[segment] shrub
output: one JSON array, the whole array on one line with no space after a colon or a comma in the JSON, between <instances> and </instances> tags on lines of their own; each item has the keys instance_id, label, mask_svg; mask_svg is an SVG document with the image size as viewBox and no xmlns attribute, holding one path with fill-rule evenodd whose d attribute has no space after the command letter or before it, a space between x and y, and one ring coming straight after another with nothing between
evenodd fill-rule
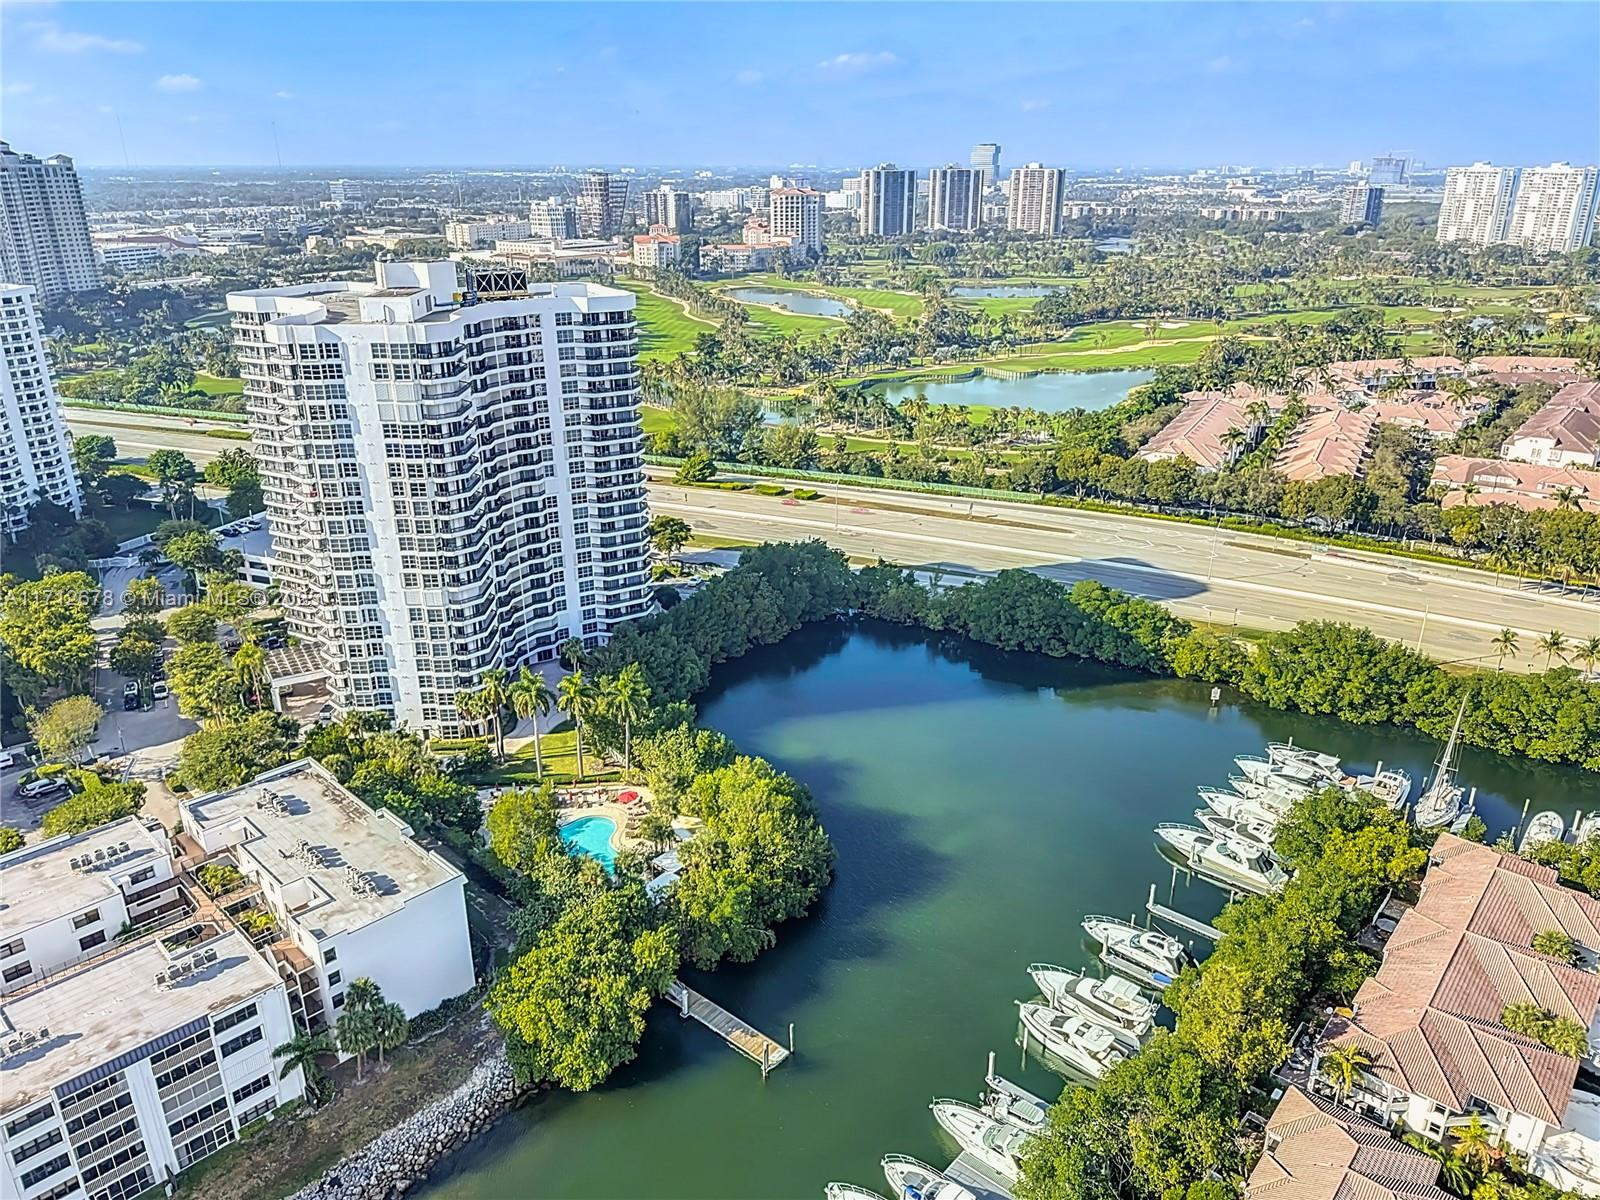
<instances>
[{"instance_id":1,"label":"shrub","mask_svg":"<svg viewBox=\"0 0 1600 1200\"><path fill-rule=\"evenodd\" d=\"M780 496L787 494L788 489L780 485L774 484L758 484L749 489L760 495L773 497Z\"/></svg>"},{"instance_id":2,"label":"shrub","mask_svg":"<svg viewBox=\"0 0 1600 1200\"><path fill-rule=\"evenodd\" d=\"M809 501L821 498L821 493L815 489L805 488L797 488L792 491L791 495L796 499Z\"/></svg>"}]
</instances>

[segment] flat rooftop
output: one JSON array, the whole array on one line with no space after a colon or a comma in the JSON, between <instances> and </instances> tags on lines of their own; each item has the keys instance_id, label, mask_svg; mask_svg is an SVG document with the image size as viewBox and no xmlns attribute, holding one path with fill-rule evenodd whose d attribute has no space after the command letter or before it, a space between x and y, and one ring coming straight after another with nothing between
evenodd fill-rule
<instances>
[{"instance_id":1,"label":"flat rooftop","mask_svg":"<svg viewBox=\"0 0 1600 1200\"><path fill-rule=\"evenodd\" d=\"M240 788L201 796L183 805L185 827L210 847L220 833L281 887L302 879L311 883L317 898L291 912L292 918L320 938L365 926L403 908L408 900L461 876L446 860L416 844L404 822L388 811L373 810L345 789L318 762L301 760L260 775ZM365 886L355 885L351 870L365 879Z\"/></svg>"},{"instance_id":2,"label":"flat rooftop","mask_svg":"<svg viewBox=\"0 0 1600 1200\"><path fill-rule=\"evenodd\" d=\"M164 832L147 828L137 817L129 817L81 834L65 835L26 846L0 858L0 941L7 941L40 924L81 911L118 894L118 881L154 862L171 861ZM72 867L72 859L92 858L101 856L91 867ZM124 842L130 849L124 854L119 849Z\"/></svg>"},{"instance_id":3,"label":"flat rooftop","mask_svg":"<svg viewBox=\"0 0 1600 1200\"><path fill-rule=\"evenodd\" d=\"M55 1086L209 1013L226 1010L280 983L277 974L239 933L229 932L199 947L217 950L217 960L167 986L154 981L173 959L193 957L196 948L169 956L159 939L151 939L71 973L50 979L14 998L0 1001L0 1044L15 1033L48 1029L48 1035L20 1054L0 1060L0 1114L12 1112L42 1099Z\"/></svg>"}]
</instances>

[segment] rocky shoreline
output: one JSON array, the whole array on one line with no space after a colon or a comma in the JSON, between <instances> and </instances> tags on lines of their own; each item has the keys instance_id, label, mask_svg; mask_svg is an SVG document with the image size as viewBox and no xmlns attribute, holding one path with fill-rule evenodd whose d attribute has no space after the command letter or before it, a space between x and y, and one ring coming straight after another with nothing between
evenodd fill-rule
<instances>
[{"instance_id":1,"label":"rocky shoreline","mask_svg":"<svg viewBox=\"0 0 1600 1200\"><path fill-rule=\"evenodd\" d=\"M393 1200L423 1181L435 1164L491 1126L526 1089L518 1084L502 1050L497 1050L493 1057L480 1064L463 1084L382 1135L292 1196L291 1200Z\"/></svg>"}]
</instances>

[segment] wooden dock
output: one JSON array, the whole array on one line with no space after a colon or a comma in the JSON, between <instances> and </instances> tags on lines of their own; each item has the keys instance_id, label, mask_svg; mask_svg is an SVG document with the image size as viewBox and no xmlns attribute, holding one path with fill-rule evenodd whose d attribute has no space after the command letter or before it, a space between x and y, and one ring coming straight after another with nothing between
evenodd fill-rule
<instances>
[{"instance_id":1,"label":"wooden dock","mask_svg":"<svg viewBox=\"0 0 1600 1200\"><path fill-rule=\"evenodd\" d=\"M763 1076L790 1056L790 1050L679 981L675 979L668 989L665 998L676 1006L682 1018L696 1020L723 1038L727 1043L761 1067Z\"/></svg>"},{"instance_id":2,"label":"wooden dock","mask_svg":"<svg viewBox=\"0 0 1600 1200\"><path fill-rule=\"evenodd\" d=\"M1179 911L1158 903L1156 899L1156 885L1152 883L1146 907L1148 912L1153 916L1208 939L1214 943L1222 936L1221 931L1211 925L1191 917Z\"/></svg>"}]
</instances>

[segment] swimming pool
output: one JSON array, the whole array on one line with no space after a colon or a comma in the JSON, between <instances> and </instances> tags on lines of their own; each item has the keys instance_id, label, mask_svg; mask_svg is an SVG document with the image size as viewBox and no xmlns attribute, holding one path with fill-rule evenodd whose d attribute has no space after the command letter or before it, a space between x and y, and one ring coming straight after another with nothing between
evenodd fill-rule
<instances>
[{"instance_id":1,"label":"swimming pool","mask_svg":"<svg viewBox=\"0 0 1600 1200\"><path fill-rule=\"evenodd\" d=\"M582 854L595 858L610 872L614 870L615 851L611 841L617 825L611 818L595 816L585 816L564 824L557 831L570 852Z\"/></svg>"}]
</instances>

